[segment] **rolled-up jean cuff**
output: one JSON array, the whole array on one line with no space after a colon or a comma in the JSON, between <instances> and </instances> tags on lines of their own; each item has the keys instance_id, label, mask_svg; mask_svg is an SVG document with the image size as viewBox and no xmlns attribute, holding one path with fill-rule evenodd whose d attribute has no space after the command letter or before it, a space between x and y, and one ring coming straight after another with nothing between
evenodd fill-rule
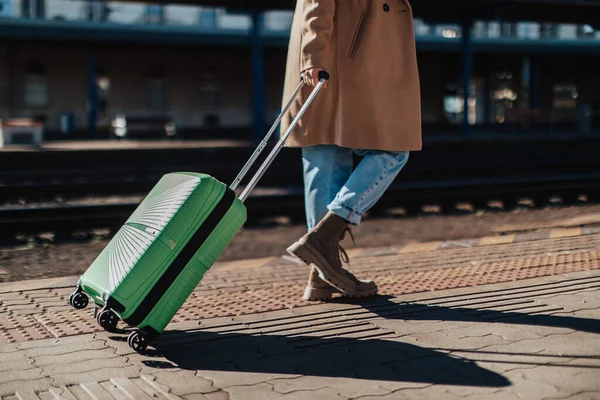
<instances>
[{"instance_id":1,"label":"rolled-up jean cuff","mask_svg":"<svg viewBox=\"0 0 600 400\"><path fill-rule=\"evenodd\" d=\"M328 207L329 210L333 212L340 217L348 221L352 224L358 226L361 221L362 215L351 209L342 205L330 204Z\"/></svg>"}]
</instances>

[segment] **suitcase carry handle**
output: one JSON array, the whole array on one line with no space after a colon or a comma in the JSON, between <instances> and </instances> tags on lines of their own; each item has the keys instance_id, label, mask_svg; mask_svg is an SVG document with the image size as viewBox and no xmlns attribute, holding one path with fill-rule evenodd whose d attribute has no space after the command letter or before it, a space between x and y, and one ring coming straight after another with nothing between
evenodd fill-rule
<instances>
[{"instance_id":1,"label":"suitcase carry handle","mask_svg":"<svg viewBox=\"0 0 600 400\"><path fill-rule=\"evenodd\" d=\"M319 82L315 87L309 96L305 104L302 106L297 115L284 134L277 143L239 197L243 203L255 187L258 182L262 177L282 148L285 142L324 84L331 76L325 71L319 71ZM305 83L303 76L300 83L291 98L286 105L263 140L261 142L239 174L230 186L231 189L235 190L263 150L266 146L269 139L272 135L278 125Z\"/></svg>"}]
</instances>

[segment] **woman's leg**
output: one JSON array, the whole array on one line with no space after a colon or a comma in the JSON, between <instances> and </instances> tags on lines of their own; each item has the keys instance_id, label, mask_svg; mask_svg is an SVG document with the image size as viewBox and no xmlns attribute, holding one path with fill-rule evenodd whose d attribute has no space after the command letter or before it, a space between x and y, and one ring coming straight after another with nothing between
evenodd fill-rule
<instances>
[{"instance_id":1,"label":"woman's leg","mask_svg":"<svg viewBox=\"0 0 600 400\"><path fill-rule=\"evenodd\" d=\"M394 152L371 150L354 150L354 152L363 158L332 202L328 206L327 208L354 225L359 225L363 214L375 205L391 184L408 161L409 152Z\"/></svg>"},{"instance_id":2,"label":"woman's leg","mask_svg":"<svg viewBox=\"0 0 600 400\"><path fill-rule=\"evenodd\" d=\"M342 261L347 261L346 257L341 257L339 244L351 224L359 225L364 212L371 208L383 194L406 163L408 159L408 152L392 152L365 150L354 150L357 154L364 157L332 201L327 207L329 211L314 227L310 232L288 248L288 252L302 258L308 265L313 264L318 271L320 278L340 291L350 296L362 295L367 292L376 292L377 288L374 282L363 282L359 280L342 267ZM346 255L342 250L341 255Z\"/></svg>"},{"instance_id":3,"label":"woman's leg","mask_svg":"<svg viewBox=\"0 0 600 400\"><path fill-rule=\"evenodd\" d=\"M305 207L307 225L309 232L327 214L329 205L349 178L352 172L352 150L333 145L319 145L302 148L302 156L304 185Z\"/></svg>"}]
</instances>

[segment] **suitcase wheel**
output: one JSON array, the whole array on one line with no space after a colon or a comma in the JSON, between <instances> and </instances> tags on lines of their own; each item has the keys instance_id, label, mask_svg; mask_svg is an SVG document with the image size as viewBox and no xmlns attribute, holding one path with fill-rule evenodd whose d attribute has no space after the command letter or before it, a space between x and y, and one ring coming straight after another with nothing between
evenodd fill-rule
<instances>
[{"instance_id":1,"label":"suitcase wheel","mask_svg":"<svg viewBox=\"0 0 600 400\"><path fill-rule=\"evenodd\" d=\"M99 325L104 329L108 331L112 331L116 328L118 321L118 317L112 310L108 309L107 310L103 310L97 314L96 319Z\"/></svg>"},{"instance_id":2,"label":"suitcase wheel","mask_svg":"<svg viewBox=\"0 0 600 400\"><path fill-rule=\"evenodd\" d=\"M142 331L138 330L133 330L128 337L128 344L131 348L137 352L141 352L145 351L148 345L148 338L147 334Z\"/></svg>"},{"instance_id":3,"label":"suitcase wheel","mask_svg":"<svg viewBox=\"0 0 600 400\"><path fill-rule=\"evenodd\" d=\"M87 296L82 292L77 291L77 292L72 293L69 297L69 304L73 307L77 309L83 309L87 307L89 300Z\"/></svg>"}]
</instances>

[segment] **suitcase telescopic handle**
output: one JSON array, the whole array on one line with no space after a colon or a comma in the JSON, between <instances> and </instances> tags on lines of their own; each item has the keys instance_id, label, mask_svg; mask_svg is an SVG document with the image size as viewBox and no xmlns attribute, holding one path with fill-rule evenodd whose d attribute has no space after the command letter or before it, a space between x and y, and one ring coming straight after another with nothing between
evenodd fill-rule
<instances>
[{"instance_id":1,"label":"suitcase telescopic handle","mask_svg":"<svg viewBox=\"0 0 600 400\"><path fill-rule=\"evenodd\" d=\"M244 202L262 177L282 148L284 144L297 124L327 80L331 77L326 71L319 71L319 81L298 113L284 134L277 143L239 197L242 202ZM301 82L265 137L261 142L248 161L229 188L235 190L256 160L265 148L269 139L270 138L295 99L305 83L304 78L301 76Z\"/></svg>"}]
</instances>

